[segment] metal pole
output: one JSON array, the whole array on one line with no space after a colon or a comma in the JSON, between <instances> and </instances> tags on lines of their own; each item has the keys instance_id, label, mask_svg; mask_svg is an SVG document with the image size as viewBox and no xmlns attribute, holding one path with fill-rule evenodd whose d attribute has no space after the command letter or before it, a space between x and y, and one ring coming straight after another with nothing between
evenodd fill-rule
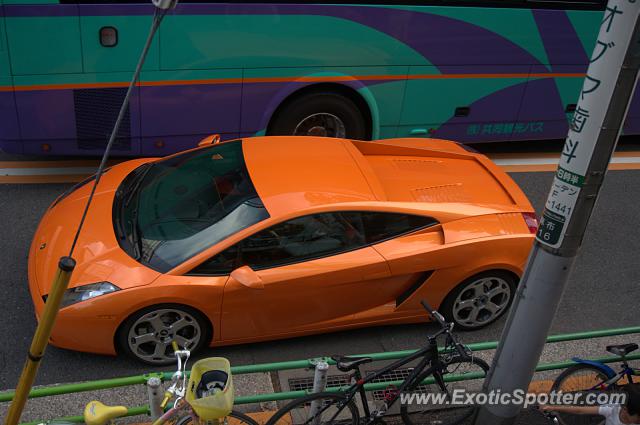
<instances>
[{"instance_id":1,"label":"metal pole","mask_svg":"<svg viewBox=\"0 0 640 425\"><path fill-rule=\"evenodd\" d=\"M321 360L316 363L315 368L313 387L312 393L317 393L325 391L327 380L327 373L329 368L329 364L325 361ZM312 402L310 409L309 417L314 419L310 422L314 425L320 424L321 417L315 417L319 412L321 407L320 402L317 400Z\"/></svg>"},{"instance_id":2,"label":"metal pole","mask_svg":"<svg viewBox=\"0 0 640 425\"><path fill-rule=\"evenodd\" d=\"M36 329L26 363L16 388L16 393L4 423L8 425L17 425L35 378L40 361L43 355L59 310L61 300L67 288L75 262L72 256L95 193L108 159L109 154L128 106L130 97L140 73L154 36L167 10L160 12L156 10L146 42L137 64L131 81L129 85L97 172L95 180L88 198L72 242L68 256L60 259L58 273L54 279L52 290L47 299L42 317ZM161 5L169 7L174 3L162 0L158 0Z\"/></svg>"},{"instance_id":3,"label":"metal pole","mask_svg":"<svg viewBox=\"0 0 640 425\"><path fill-rule=\"evenodd\" d=\"M11 404L5 420L5 425L16 425L19 421L23 409L36 376L40 361L43 357L49 340L58 310L76 264L74 260L70 257L62 257L58 264L58 270L53 282L52 288L45 304L44 310L37 327L29 350L27 358L16 389L14 398Z\"/></svg>"},{"instance_id":4,"label":"metal pole","mask_svg":"<svg viewBox=\"0 0 640 425\"><path fill-rule=\"evenodd\" d=\"M147 386L149 405L150 415L153 421L157 420L163 414L163 410L161 406L164 396L164 390L162 387L162 382L160 378L156 377L152 377L147 380Z\"/></svg>"},{"instance_id":5,"label":"metal pole","mask_svg":"<svg viewBox=\"0 0 640 425\"><path fill-rule=\"evenodd\" d=\"M553 183L547 200L532 252L505 327L490 371L484 383L484 392L527 390L580 245L619 136L636 83L640 64L640 27L638 22L640 0L610 0L603 16L598 37ZM475 419L475 425L495 425L512 424L520 411L521 405L482 405Z\"/></svg>"}]
</instances>

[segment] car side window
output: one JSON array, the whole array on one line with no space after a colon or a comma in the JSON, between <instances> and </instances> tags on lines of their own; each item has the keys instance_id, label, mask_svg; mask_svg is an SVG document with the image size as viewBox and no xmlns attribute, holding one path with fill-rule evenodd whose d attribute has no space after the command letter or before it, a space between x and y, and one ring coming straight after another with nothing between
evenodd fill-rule
<instances>
[{"instance_id":1,"label":"car side window","mask_svg":"<svg viewBox=\"0 0 640 425\"><path fill-rule=\"evenodd\" d=\"M344 211L341 212L324 213L300 217L280 223L252 235L235 245L218 254L189 273L191 275L229 275L235 268L245 265L257 270L329 256L353 250L439 223L435 219L428 217L394 213L363 211Z\"/></svg>"},{"instance_id":2,"label":"car side window","mask_svg":"<svg viewBox=\"0 0 640 425\"><path fill-rule=\"evenodd\" d=\"M242 264L245 264L257 270L275 266L327 256L354 249L366 245L364 234L338 213L321 213L297 218L281 223L247 238L240 244Z\"/></svg>"},{"instance_id":3,"label":"car side window","mask_svg":"<svg viewBox=\"0 0 640 425\"><path fill-rule=\"evenodd\" d=\"M382 212L361 212L362 223L366 237L366 244L373 244L410 232L438 224L438 221L430 217L414 215Z\"/></svg>"},{"instance_id":4,"label":"car side window","mask_svg":"<svg viewBox=\"0 0 640 425\"><path fill-rule=\"evenodd\" d=\"M230 274L234 269L238 267L238 262L239 258L238 251L238 244L236 244L219 253L207 261L201 264L187 274L190 275L217 276L222 276Z\"/></svg>"}]
</instances>

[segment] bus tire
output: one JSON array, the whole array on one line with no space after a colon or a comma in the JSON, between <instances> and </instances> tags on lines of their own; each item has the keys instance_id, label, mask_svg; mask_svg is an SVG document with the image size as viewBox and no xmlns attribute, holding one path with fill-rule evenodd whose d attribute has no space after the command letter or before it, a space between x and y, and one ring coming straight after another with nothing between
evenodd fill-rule
<instances>
[{"instance_id":1,"label":"bus tire","mask_svg":"<svg viewBox=\"0 0 640 425\"><path fill-rule=\"evenodd\" d=\"M367 140L369 132L365 118L362 112L355 102L343 94L331 92L317 92L305 94L285 103L276 114L268 128L267 135L287 135L333 137L361 140Z\"/></svg>"}]
</instances>

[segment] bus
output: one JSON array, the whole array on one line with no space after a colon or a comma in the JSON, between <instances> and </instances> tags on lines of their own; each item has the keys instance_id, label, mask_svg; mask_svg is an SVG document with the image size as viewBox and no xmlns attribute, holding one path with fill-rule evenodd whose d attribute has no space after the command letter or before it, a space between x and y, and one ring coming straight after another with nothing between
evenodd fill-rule
<instances>
[{"instance_id":1,"label":"bus","mask_svg":"<svg viewBox=\"0 0 640 425\"><path fill-rule=\"evenodd\" d=\"M368 140L397 137L445 138L464 143L565 138L606 7L605 0L424 0L308 3L232 2L182 0L165 18L155 38L112 152L120 156L160 156L195 146L202 137L216 133L225 139L263 135L314 135ZM13 153L59 155L96 155L102 153L152 21L153 7L148 0L0 0L0 149ZM636 135L640 129L640 104L634 99L623 132Z\"/></svg>"}]
</instances>

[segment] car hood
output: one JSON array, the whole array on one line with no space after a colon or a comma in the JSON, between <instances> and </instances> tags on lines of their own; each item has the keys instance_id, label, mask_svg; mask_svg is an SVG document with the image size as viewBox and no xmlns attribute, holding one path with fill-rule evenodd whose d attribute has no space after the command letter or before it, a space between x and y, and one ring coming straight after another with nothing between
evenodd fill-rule
<instances>
[{"instance_id":1,"label":"car hood","mask_svg":"<svg viewBox=\"0 0 640 425\"><path fill-rule=\"evenodd\" d=\"M97 189L73 253L76 264L69 286L70 288L87 284L104 281L110 282L122 289L150 284L158 277L159 273L144 266L129 256L120 248L114 232L112 218L112 206L116 189L127 174L149 159L126 162L113 167L102 177ZM35 279L41 295L48 294L55 275L60 257L68 255L77 228L93 184L93 180L53 203L42 219L34 237L30 251L30 262L33 268L32 278Z\"/></svg>"}]
</instances>

